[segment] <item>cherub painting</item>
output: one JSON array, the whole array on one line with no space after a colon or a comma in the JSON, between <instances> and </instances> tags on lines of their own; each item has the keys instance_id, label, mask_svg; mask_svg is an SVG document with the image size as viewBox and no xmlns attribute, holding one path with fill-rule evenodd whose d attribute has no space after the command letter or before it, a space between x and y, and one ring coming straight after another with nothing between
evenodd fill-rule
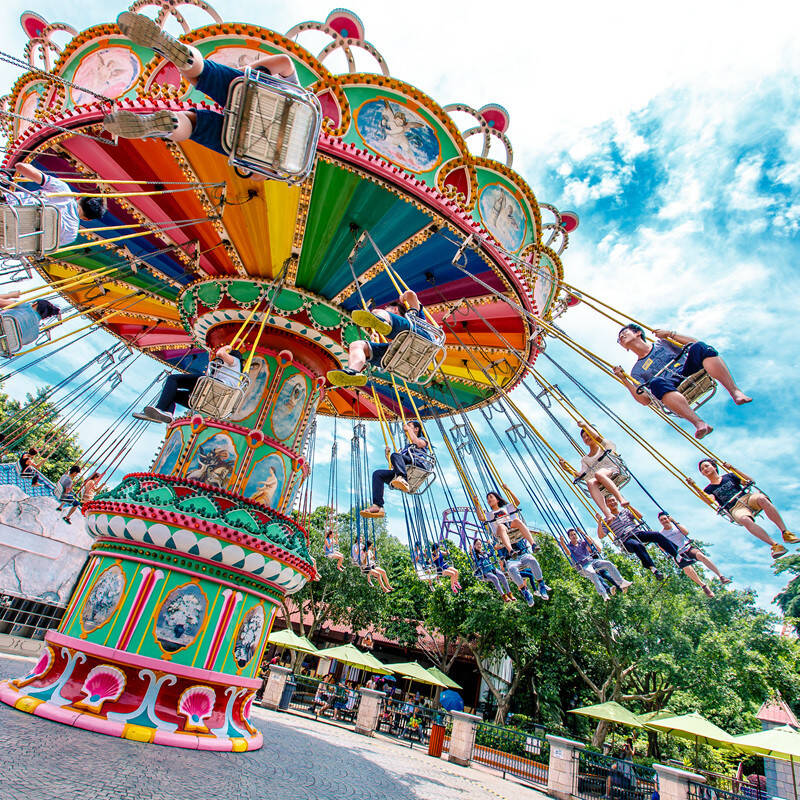
<instances>
[{"instance_id":1,"label":"cherub painting","mask_svg":"<svg viewBox=\"0 0 800 800\"><path fill-rule=\"evenodd\" d=\"M96 101L98 99L94 95L77 87L85 87L91 89L104 96L114 98L120 97L132 87L139 75L142 66L135 53L127 47L116 46L99 49L86 56L77 69L72 80L77 85L71 89L72 100L75 105Z\"/></svg>"},{"instance_id":2,"label":"cherub painting","mask_svg":"<svg viewBox=\"0 0 800 800\"><path fill-rule=\"evenodd\" d=\"M438 165L440 158L440 145L434 129L418 114L405 104L383 98L366 102L357 112L357 125L359 132L367 146L383 156L415 172L426 172Z\"/></svg>"}]
</instances>

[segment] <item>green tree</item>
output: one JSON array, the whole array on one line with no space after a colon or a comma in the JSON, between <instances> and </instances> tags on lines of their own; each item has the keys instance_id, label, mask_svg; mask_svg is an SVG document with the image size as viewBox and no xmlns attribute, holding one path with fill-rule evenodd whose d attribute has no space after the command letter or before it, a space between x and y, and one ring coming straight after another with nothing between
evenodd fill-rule
<instances>
[{"instance_id":1,"label":"green tree","mask_svg":"<svg viewBox=\"0 0 800 800\"><path fill-rule=\"evenodd\" d=\"M61 417L57 408L46 399L47 387L40 387L34 395L27 394L24 404L12 399L6 394L0 394L0 432L3 456L13 455L17 457L32 447L39 451L39 469L49 480L56 481L73 463L79 463L82 451L68 422Z\"/></svg>"},{"instance_id":2,"label":"green tree","mask_svg":"<svg viewBox=\"0 0 800 800\"><path fill-rule=\"evenodd\" d=\"M775 600L783 613L798 635L800 635L800 555L792 554L781 559L775 563L774 568L776 575L787 571L794 576L789 581L786 587L776 596Z\"/></svg>"}]
</instances>

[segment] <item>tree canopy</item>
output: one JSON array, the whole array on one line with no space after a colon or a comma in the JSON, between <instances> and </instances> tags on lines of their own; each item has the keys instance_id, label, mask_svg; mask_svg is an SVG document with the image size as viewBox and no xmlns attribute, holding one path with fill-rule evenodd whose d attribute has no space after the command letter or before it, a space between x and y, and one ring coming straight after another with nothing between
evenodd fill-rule
<instances>
[{"instance_id":1,"label":"tree canopy","mask_svg":"<svg viewBox=\"0 0 800 800\"><path fill-rule=\"evenodd\" d=\"M378 553L395 591L387 595L369 586L347 557L345 572L337 572L334 562L322 556L323 529L328 509L317 509L309 520L309 531L321 578L287 602L301 605L313 620L310 632L312 636L327 619L349 625L355 632L373 625L390 638L405 644L416 643L436 666L448 673L458 654L470 650L491 693L497 722L507 721L512 712L556 730L592 738L598 747L609 733L607 726L567 713L573 707L615 699L638 713L668 709L677 713L697 711L733 733L757 729L756 712L771 690L779 690L790 705L800 705L800 646L796 640L778 635L778 617L759 608L752 592L713 585L717 598L707 599L671 561L661 557L659 566L667 579L660 584L634 560L606 545L606 554L634 586L604 603L591 584L571 567L552 538L540 536L538 557L551 590L550 602L539 601L530 609L521 601L505 604L489 585L474 578L467 556L451 545L452 559L460 572L461 592L454 596L446 579L429 586L414 574L407 548L379 526ZM795 577L787 589L784 610L796 609L800 577ZM341 515L338 521L343 551L348 555L347 515ZM501 680L497 669L507 657L512 665L511 680ZM800 572L800 557L791 557L783 569ZM657 755L655 735L650 740L651 755Z\"/></svg>"}]
</instances>

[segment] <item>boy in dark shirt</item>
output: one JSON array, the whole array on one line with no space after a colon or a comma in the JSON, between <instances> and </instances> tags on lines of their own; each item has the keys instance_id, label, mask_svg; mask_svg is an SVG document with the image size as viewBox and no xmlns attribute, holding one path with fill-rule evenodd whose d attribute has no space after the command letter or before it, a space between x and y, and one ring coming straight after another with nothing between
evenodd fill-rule
<instances>
[{"instance_id":1,"label":"boy in dark shirt","mask_svg":"<svg viewBox=\"0 0 800 800\"><path fill-rule=\"evenodd\" d=\"M703 491L712 498L718 507L728 513L734 522L746 528L751 534L771 547L772 558L776 559L786 554L787 550L783 545L773 540L762 527L755 522L754 517L761 510L780 529L784 543L795 544L800 542L799 538L788 530L779 512L766 495L756 489L751 489L744 484L754 484L753 480L739 470L734 471L734 466L724 461L720 466L731 471L721 475L716 461L706 458L698 462L698 469L709 482Z\"/></svg>"}]
</instances>

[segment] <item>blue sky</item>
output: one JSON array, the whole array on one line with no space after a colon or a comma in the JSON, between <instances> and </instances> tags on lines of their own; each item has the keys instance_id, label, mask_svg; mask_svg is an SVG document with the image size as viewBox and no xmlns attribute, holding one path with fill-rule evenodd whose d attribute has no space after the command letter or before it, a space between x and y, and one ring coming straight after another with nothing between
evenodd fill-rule
<instances>
[{"instance_id":1,"label":"blue sky","mask_svg":"<svg viewBox=\"0 0 800 800\"><path fill-rule=\"evenodd\" d=\"M554 18L543 7L500 0L490 8L476 2L433 4L410 0L399 14L386 4L372 1L353 8L365 22L367 37L383 53L393 74L418 86L440 102L501 103L511 112L510 138L515 150L514 168L527 179L539 199L579 213L582 222L563 257L568 281L648 322L705 339L718 346L753 403L739 409L720 393L704 412L716 430L707 441L714 450L758 479L796 531L800 526L796 458L800 425L794 405L794 373L800 362L800 347L788 323L800 310L797 287L800 223L800 126L796 113L800 100L800 55L793 40L800 18L798 4L765 2L755 13L720 3L674 3L667 9L640 3L570 4L568 14ZM722 522L587 405L579 407L616 442L634 471L663 505L711 547L711 555L739 586L752 586L765 606L784 583L772 574L768 552L742 529ZM671 458L692 474L699 453L607 378L555 343L547 351L613 406ZM317 2L282 3L215 2L224 19L244 19L284 30L300 20L324 18L333 6ZM562 319L564 329L608 360L630 366L630 357L615 344L616 327L580 306ZM82 28L113 17L105 4L85 2L82 17L51 0L35 6L43 16ZM331 435L330 424L320 421L315 500L324 500ZM148 465L161 433L154 431L141 439L129 462L131 470ZM15 24L0 30L0 50L20 54L25 39ZM345 477L349 462L349 433L339 425L340 475ZM116 415L111 407L82 432L88 442ZM402 534L397 497L386 505L396 532ZM50 375L29 375L10 386L15 393ZM654 507L634 489L630 499L652 518ZM3 65L0 80L8 88L18 73ZM369 435L378 459L382 443L374 425ZM21 14L28 4L6 3L8 16ZM517 399L538 423L541 417L521 394ZM127 384L120 407L137 393ZM204 14L190 11L189 20L200 25ZM69 372L66 361L49 367ZM552 440L567 455L564 440ZM300 40L313 49L316 40Z\"/></svg>"}]
</instances>

